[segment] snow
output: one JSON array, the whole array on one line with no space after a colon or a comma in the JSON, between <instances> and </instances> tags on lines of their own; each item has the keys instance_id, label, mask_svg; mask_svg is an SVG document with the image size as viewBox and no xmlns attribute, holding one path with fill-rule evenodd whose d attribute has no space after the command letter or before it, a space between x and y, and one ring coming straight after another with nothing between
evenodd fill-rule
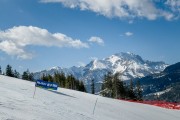
<instances>
[{"instance_id":1,"label":"snow","mask_svg":"<svg viewBox=\"0 0 180 120\"><path fill-rule=\"evenodd\" d=\"M149 94L147 95L158 95L159 96L165 93L170 91L172 88L168 88L168 89L161 91Z\"/></svg>"},{"instance_id":2,"label":"snow","mask_svg":"<svg viewBox=\"0 0 180 120\"><path fill-rule=\"evenodd\" d=\"M60 70L61 68L57 66L55 66L47 70L53 70L51 69L56 70Z\"/></svg>"},{"instance_id":3,"label":"snow","mask_svg":"<svg viewBox=\"0 0 180 120\"><path fill-rule=\"evenodd\" d=\"M119 56L113 55L111 56L106 60L112 63L112 67L118 60L121 60L121 58L117 57Z\"/></svg>"},{"instance_id":4,"label":"snow","mask_svg":"<svg viewBox=\"0 0 180 120\"><path fill-rule=\"evenodd\" d=\"M94 59L93 66L89 69L92 70L101 69L105 69L106 68L106 64L105 66L101 61L95 60Z\"/></svg>"},{"instance_id":5,"label":"snow","mask_svg":"<svg viewBox=\"0 0 180 120\"><path fill-rule=\"evenodd\" d=\"M148 61L143 59L139 56L129 52L128 53L124 53L120 52L122 53L115 54L103 59L97 60L99 59L96 59L90 62L90 63L83 67L72 67L68 68L54 67L50 69L45 70L41 72L38 72L34 73L35 80L36 79L38 79L44 74L42 73L47 74L54 75L55 72L64 72L66 76L67 75L72 74L76 78L86 83L91 83L87 81L89 81L93 79L98 82L102 82L104 75L108 73L106 72L112 72L113 74L117 72L121 72L125 77L121 77L124 78L123 81L132 79L136 78L140 78L149 75L149 74L158 73L164 70L164 68L168 65L163 62L156 62Z\"/></svg>"},{"instance_id":6,"label":"snow","mask_svg":"<svg viewBox=\"0 0 180 120\"><path fill-rule=\"evenodd\" d=\"M153 79L158 78L160 78L166 76L166 74L160 74L162 75L154 76L153 75Z\"/></svg>"},{"instance_id":7,"label":"snow","mask_svg":"<svg viewBox=\"0 0 180 120\"><path fill-rule=\"evenodd\" d=\"M122 73L126 70L126 66L121 66L123 65L119 64L114 68L114 73L121 72Z\"/></svg>"},{"instance_id":8,"label":"snow","mask_svg":"<svg viewBox=\"0 0 180 120\"><path fill-rule=\"evenodd\" d=\"M180 111L176 110L171 110L157 107L138 103L134 103L118 100L103 97L76 91L60 88L56 91L50 91L38 88L36 88L36 94L34 100L33 97L34 88L34 83L4 76L0 75L0 95L1 93L0 102L0 120L121 120L176 120L180 120ZM95 109L94 116L93 114L94 104L97 99L97 104Z\"/></svg>"}]
</instances>

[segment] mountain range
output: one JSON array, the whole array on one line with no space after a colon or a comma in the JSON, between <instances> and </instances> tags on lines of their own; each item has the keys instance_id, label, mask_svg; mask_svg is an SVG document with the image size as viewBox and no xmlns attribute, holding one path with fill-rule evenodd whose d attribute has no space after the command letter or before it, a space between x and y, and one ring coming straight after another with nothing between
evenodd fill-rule
<instances>
[{"instance_id":1,"label":"mountain range","mask_svg":"<svg viewBox=\"0 0 180 120\"><path fill-rule=\"evenodd\" d=\"M162 100L172 102L180 102L180 62L169 66L165 68L165 70L159 73L149 75L140 79L139 78L142 87L143 89L143 93L144 99L151 100Z\"/></svg>"},{"instance_id":2,"label":"mountain range","mask_svg":"<svg viewBox=\"0 0 180 120\"><path fill-rule=\"evenodd\" d=\"M87 85L89 85L90 84L92 79L94 79L96 84L101 84L103 81L104 75L108 73L109 72L115 73L119 72L122 73L121 79L124 81L137 78L141 78L151 74L158 73L159 73L165 69L165 68L169 65L163 62L153 62L148 60L144 60L141 56L128 52L126 53L122 52L120 53L114 54L106 58L99 60L97 59L92 61L88 64L87 65L78 67L74 66L69 68L65 68L59 67L59 66L37 72L34 73L35 80L36 79L40 79L43 74L47 75L54 75L54 73L59 72L64 72L65 74L66 75L71 74L77 78L77 79L81 80Z\"/></svg>"}]
</instances>

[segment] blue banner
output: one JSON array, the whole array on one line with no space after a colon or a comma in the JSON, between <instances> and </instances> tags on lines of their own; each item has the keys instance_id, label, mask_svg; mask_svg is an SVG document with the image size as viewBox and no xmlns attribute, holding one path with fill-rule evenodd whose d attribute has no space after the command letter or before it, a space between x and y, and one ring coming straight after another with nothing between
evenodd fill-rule
<instances>
[{"instance_id":1,"label":"blue banner","mask_svg":"<svg viewBox=\"0 0 180 120\"><path fill-rule=\"evenodd\" d=\"M58 85L56 83L52 82L48 82L41 80L37 80L36 83L36 87L38 87L52 90L57 90L58 89Z\"/></svg>"}]
</instances>

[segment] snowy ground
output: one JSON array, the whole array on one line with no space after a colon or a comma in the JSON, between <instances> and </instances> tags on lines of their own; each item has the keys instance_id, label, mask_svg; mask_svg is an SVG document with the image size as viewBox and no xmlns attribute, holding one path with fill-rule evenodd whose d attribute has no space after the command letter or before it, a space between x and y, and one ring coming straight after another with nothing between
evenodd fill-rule
<instances>
[{"instance_id":1,"label":"snowy ground","mask_svg":"<svg viewBox=\"0 0 180 120\"><path fill-rule=\"evenodd\" d=\"M171 110L153 106L148 105L117 100L102 97L98 96L70 90L59 88L57 92L49 91L38 88L36 90L36 94L34 100L33 97L34 87L34 83L17 79L12 78L0 75L0 120L180 120L180 111L176 110ZM98 97L97 105L93 116L93 110L95 102Z\"/></svg>"}]
</instances>

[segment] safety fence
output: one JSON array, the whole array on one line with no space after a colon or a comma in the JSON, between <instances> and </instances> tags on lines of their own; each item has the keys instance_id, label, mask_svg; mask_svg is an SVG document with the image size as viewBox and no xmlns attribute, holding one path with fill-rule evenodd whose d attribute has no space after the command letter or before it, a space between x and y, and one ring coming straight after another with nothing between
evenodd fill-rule
<instances>
[{"instance_id":1,"label":"safety fence","mask_svg":"<svg viewBox=\"0 0 180 120\"><path fill-rule=\"evenodd\" d=\"M165 108L169 109L173 109L180 110L180 103L169 102L163 101L143 101L129 100L119 99L121 100L131 102L133 102L145 104L152 105Z\"/></svg>"}]
</instances>

